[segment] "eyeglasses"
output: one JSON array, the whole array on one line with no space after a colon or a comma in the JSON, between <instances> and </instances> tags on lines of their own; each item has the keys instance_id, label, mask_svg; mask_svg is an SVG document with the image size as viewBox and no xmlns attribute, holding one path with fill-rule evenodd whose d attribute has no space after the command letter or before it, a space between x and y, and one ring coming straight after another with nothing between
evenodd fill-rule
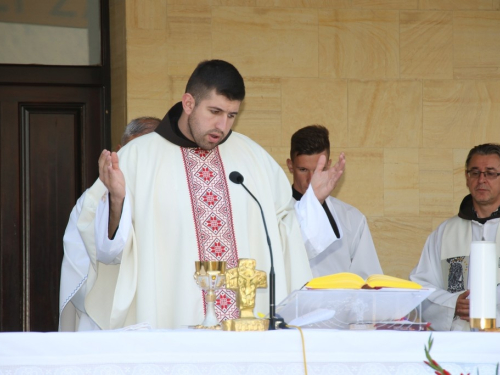
<instances>
[{"instance_id":1,"label":"eyeglasses","mask_svg":"<svg viewBox=\"0 0 500 375\"><path fill-rule=\"evenodd\" d=\"M479 179L480 175L483 174L487 180L495 180L499 175L500 177L500 173L499 173L492 171L484 171L484 172L477 170L468 170L466 171L469 178L474 179Z\"/></svg>"}]
</instances>

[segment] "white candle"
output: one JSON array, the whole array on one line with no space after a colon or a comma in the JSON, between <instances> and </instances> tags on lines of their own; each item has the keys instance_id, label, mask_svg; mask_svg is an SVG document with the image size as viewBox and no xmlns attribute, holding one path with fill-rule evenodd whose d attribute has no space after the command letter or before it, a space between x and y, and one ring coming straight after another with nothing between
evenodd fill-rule
<instances>
[{"instance_id":1,"label":"white candle","mask_svg":"<svg viewBox=\"0 0 500 375\"><path fill-rule=\"evenodd\" d=\"M496 319L496 246L494 242L482 241L475 241L471 243L470 264L469 276L470 288L470 318L479 319Z\"/></svg>"}]
</instances>

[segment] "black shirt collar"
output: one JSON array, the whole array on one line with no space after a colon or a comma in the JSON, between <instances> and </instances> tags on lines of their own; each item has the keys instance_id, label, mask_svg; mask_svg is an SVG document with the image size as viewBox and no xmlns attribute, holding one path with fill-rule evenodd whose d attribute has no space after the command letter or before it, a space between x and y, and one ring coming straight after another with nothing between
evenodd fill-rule
<instances>
[{"instance_id":1,"label":"black shirt collar","mask_svg":"<svg viewBox=\"0 0 500 375\"><path fill-rule=\"evenodd\" d=\"M495 211L487 218L478 218L475 210L474 209L472 197L469 193L463 200L460 206L458 216L463 219L468 220L473 220L483 224L492 219L499 218L500 216L500 207Z\"/></svg>"},{"instance_id":2,"label":"black shirt collar","mask_svg":"<svg viewBox=\"0 0 500 375\"><path fill-rule=\"evenodd\" d=\"M292 184L292 193L293 197L296 201L300 201L303 195L303 194L297 191L293 186Z\"/></svg>"}]
</instances>

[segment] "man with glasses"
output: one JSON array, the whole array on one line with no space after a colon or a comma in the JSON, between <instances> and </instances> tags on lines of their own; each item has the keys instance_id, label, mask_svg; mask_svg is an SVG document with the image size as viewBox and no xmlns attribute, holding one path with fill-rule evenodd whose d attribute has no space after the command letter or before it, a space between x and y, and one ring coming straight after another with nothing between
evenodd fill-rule
<instances>
[{"instance_id":1,"label":"man with glasses","mask_svg":"<svg viewBox=\"0 0 500 375\"><path fill-rule=\"evenodd\" d=\"M472 241L489 241L496 242L497 252L497 267L500 260L500 235L499 231L500 213L500 144L482 144L471 149L467 157L465 165L466 184L470 192L462 201L458 215L451 218L442 223L428 238L417 266L410 274L410 279L426 287L431 287L437 289L423 304L423 319L431 323L431 327L435 330L469 330L469 302L468 277L470 246ZM499 271L497 271L497 326L500 325L500 300Z\"/></svg>"}]
</instances>

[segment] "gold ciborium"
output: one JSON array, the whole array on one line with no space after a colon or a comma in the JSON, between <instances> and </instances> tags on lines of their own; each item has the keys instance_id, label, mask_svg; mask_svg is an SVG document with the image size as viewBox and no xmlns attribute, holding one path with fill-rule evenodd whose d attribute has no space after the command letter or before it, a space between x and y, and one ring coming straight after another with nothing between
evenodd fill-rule
<instances>
[{"instance_id":1,"label":"gold ciborium","mask_svg":"<svg viewBox=\"0 0 500 375\"><path fill-rule=\"evenodd\" d=\"M194 279L201 289L206 292L206 312L204 321L195 328L216 329L220 329L220 323L217 318L215 311L216 290L221 289L225 282L226 265L226 261L195 261L195 268Z\"/></svg>"}]
</instances>

